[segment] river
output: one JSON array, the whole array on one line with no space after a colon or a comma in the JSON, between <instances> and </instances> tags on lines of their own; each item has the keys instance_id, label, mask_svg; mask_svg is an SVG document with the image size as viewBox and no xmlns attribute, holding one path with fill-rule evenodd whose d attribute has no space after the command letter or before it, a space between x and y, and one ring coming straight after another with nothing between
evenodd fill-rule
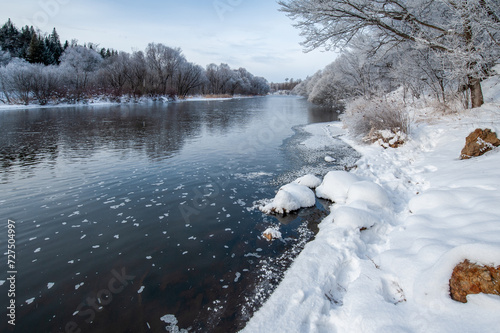
<instances>
[{"instance_id":1,"label":"river","mask_svg":"<svg viewBox=\"0 0 500 333\"><path fill-rule=\"evenodd\" d=\"M282 218L264 215L255 208L255 202L274 197L277 189L311 166L321 166L322 170L341 168L353 151L341 143L314 158L301 156L296 147L306 135L300 129L300 125L336 120L338 115L334 110L315 107L300 97L266 97L225 100L95 106L58 107L0 112L0 243L7 253L7 219L16 222L16 332L161 332L179 329L208 332L232 332L242 328L251 315L269 295L294 257L314 234L327 205L318 201L316 207ZM13 331L5 316L9 282L0 276L1 332ZM285 240L269 242L261 237L262 230L278 224ZM327 153L335 157L338 163L326 163L323 157ZM6 255L3 273L8 272Z\"/></svg>"}]
</instances>

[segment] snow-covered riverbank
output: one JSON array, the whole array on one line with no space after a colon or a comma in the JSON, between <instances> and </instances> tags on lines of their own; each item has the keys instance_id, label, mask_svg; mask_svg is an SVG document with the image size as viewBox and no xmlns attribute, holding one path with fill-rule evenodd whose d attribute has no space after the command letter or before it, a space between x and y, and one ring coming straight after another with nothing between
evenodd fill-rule
<instances>
[{"instance_id":1,"label":"snow-covered riverbank","mask_svg":"<svg viewBox=\"0 0 500 333\"><path fill-rule=\"evenodd\" d=\"M148 97L144 97L137 99L133 99L126 97L121 98L120 101L112 100L105 97L97 97L84 101L73 103L59 103L55 104L51 103L45 105L35 104L24 105L20 104L0 104L0 111L9 110L23 110L30 109L53 108L71 107L80 106L100 106L121 105L136 104L159 103L177 103L189 101L219 101L246 98L251 98L254 96L244 96L236 95L232 97L207 97L198 95L196 96L189 96L184 99L178 99L174 101L171 100L166 97L152 98Z\"/></svg>"},{"instance_id":2,"label":"snow-covered riverbank","mask_svg":"<svg viewBox=\"0 0 500 333\"><path fill-rule=\"evenodd\" d=\"M348 142L363 155L352 172L358 178L343 190L337 189L341 199L332 206L332 213L320 225L320 231L315 240L308 244L287 272L284 279L270 298L249 322L244 332L498 332L500 321L500 296L479 294L468 296L468 303L464 304L451 300L449 293L449 281L454 267L465 259L488 265L500 266L500 147L478 158L458 160L468 134L478 128L488 128L500 133L500 81L495 77L484 82L486 103L483 107L450 115L427 114L424 121L415 121L409 141L399 149L385 149L376 145L361 145L349 139L339 123L309 125L305 129L313 135L307 143L324 140L324 135L337 136ZM385 195L389 202L381 200Z\"/></svg>"}]
</instances>

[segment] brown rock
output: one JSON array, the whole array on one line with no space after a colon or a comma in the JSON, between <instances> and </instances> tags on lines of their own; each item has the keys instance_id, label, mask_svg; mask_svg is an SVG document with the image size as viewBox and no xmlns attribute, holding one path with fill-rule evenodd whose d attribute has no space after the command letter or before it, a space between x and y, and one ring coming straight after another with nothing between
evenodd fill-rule
<instances>
[{"instance_id":1,"label":"brown rock","mask_svg":"<svg viewBox=\"0 0 500 333\"><path fill-rule=\"evenodd\" d=\"M273 240L273 236L269 233L263 233L263 235L268 241L272 241Z\"/></svg>"},{"instance_id":2,"label":"brown rock","mask_svg":"<svg viewBox=\"0 0 500 333\"><path fill-rule=\"evenodd\" d=\"M450 280L450 294L452 299L463 303L467 303L467 295L480 293L500 295L500 266L497 267L483 266L471 263L468 259L455 267Z\"/></svg>"},{"instance_id":3,"label":"brown rock","mask_svg":"<svg viewBox=\"0 0 500 333\"><path fill-rule=\"evenodd\" d=\"M500 146L500 141L497 136L495 132L493 132L489 129L485 129L483 130L478 128L467 137L465 146L461 152L460 159L468 159L472 157L480 156L496 147Z\"/></svg>"}]
</instances>

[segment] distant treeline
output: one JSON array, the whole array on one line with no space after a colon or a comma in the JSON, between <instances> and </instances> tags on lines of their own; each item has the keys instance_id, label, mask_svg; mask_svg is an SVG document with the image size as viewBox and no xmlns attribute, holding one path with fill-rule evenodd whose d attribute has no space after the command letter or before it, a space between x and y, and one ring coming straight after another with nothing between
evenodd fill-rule
<instances>
[{"instance_id":1,"label":"distant treeline","mask_svg":"<svg viewBox=\"0 0 500 333\"><path fill-rule=\"evenodd\" d=\"M285 82L279 83L273 83L275 82L270 83L270 89L271 93L275 93L285 91L291 91L298 85L303 81L301 79L297 80L287 78L286 80L285 78Z\"/></svg>"},{"instance_id":2,"label":"distant treeline","mask_svg":"<svg viewBox=\"0 0 500 333\"><path fill-rule=\"evenodd\" d=\"M253 75L244 68L232 69L226 64L211 64L204 68L187 60L180 49L167 46L162 44L150 43L145 51L121 52L100 47L91 43L79 45L76 41L61 43L55 28L48 35L27 26L20 30L9 20L0 29L0 101L13 104L22 104L37 103L42 104L64 102L74 103L98 96L117 98L125 96L136 99L144 96L153 98L167 96L172 98L198 94L209 95L266 95L270 90L267 80Z\"/></svg>"}]
</instances>

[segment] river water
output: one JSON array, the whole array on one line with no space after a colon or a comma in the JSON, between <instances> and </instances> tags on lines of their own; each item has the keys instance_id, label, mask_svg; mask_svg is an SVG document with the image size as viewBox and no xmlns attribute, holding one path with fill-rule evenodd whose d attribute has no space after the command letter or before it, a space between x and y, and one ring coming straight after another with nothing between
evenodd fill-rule
<instances>
[{"instance_id":1,"label":"river water","mask_svg":"<svg viewBox=\"0 0 500 333\"><path fill-rule=\"evenodd\" d=\"M352 151L340 142L330 150L305 158L296 147L306 137L299 125L335 120L338 114L334 110L315 107L303 99L292 97L264 97L218 101L192 101L164 104L61 107L0 112L0 241L2 253L7 252L7 219L16 222L16 327L7 324L5 309L8 302L7 255L0 274L1 332L160 332L182 330L210 332L234 332L243 327L250 316L270 294L292 260L314 233L327 205L318 201L316 207L282 218L264 215L255 208L256 201L274 197L278 188L311 166L325 170L342 168L352 157ZM261 237L261 232L271 226L279 226L285 240L269 242ZM324 153L335 157L338 164L324 162Z\"/></svg>"}]
</instances>

